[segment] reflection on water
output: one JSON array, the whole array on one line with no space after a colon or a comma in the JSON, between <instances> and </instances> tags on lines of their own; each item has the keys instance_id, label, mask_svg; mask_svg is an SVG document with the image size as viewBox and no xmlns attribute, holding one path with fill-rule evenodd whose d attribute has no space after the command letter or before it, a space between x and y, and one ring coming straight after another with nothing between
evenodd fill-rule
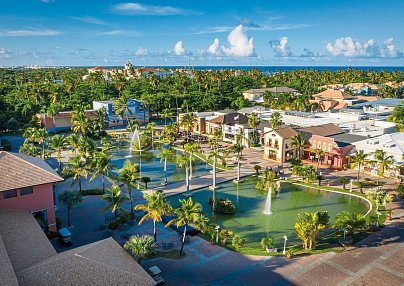
<instances>
[{"instance_id":1,"label":"reflection on water","mask_svg":"<svg viewBox=\"0 0 404 286\"><path fill-rule=\"evenodd\" d=\"M164 179L164 162L160 162L160 158L155 157L161 152L162 144L155 143L152 149L141 152L141 176L145 176L150 177L152 181L148 185L151 187L159 186ZM129 143L125 144L125 145L115 149L110 152L112 156L112 164L116 165L119 169L112 171L116 174L120 172L118 171L123 167L126 160L129 160L135 163L139 163L140 159L139 152L129 152ZM167 174L169 183L181 181L185 181L185 170L181 169L176 166L175 155L172 159L167 161ZM194 158L193 167L193 177L202 176L208 174L211 169L211 167L203 161L197 158ZM181 154L181 151L176 151L176 154Z\"/></svg>"}]
</instances>

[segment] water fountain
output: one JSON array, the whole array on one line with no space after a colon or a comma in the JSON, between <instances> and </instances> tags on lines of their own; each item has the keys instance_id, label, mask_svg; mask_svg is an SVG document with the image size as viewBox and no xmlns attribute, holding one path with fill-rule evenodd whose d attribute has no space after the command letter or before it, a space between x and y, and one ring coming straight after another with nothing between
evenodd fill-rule
<instances>
[{"instance_id":1,"label":"water fountain","mask_svg":"<svg viewBox=\"0 0 404 286\"><path fill-rule=\"evenodd\" d=\"M272 187L270 187L268 191L268 194L266 199L265 206L263 213L266 215L271 215L272 213L271 208L272 192Z\"/></svg>"},{"instance_id":2,"label":"water fountain","mask_svg":"<svg viewBox=\"0 0 404 286\"><path fill-rule=\"evenodd\" d=\"M133 145L136 139L136 142L138 142L139 149L141 148L140 141L140 137L138 129L136 129L133 134L132 137L131 142L129 148L130 151L133 151Z\"/></svg>"}]
</instances>

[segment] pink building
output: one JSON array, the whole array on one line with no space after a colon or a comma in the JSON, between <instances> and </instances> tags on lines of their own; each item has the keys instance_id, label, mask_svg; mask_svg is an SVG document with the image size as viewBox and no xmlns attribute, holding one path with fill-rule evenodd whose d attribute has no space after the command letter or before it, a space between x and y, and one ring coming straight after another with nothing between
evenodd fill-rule
<instances>
[{"instance_id":1,"label":"pink building","mask_svg":"<svg viewBox=\"0 0 404 286\"><path fill-rule=\"evenodd\" d=\"M308 141L304 154L304 159L318 162L320 159L320 164L327 165L331 168L343 169L343 167L348 165L349 161L348 154L354 147L352 144L343 142L336 141L334 138L316 135L312 135L312 136ZM316 148L322 150L324 154L321 158L318 158L315 152Z\"/></svg>"},{"instance_id":2,"label":"pink building","mask_svg":"<svg viewBox=\"0 0 404 286\"><path fill-rule=\"evenodd\" d=\"M18 153L12 153L4 151L0 151L0 208L23 210L27 210L31 212L44 230L56 231L56 220L55 216L53 188L54 183L64 181L50 166L41 159Z\"/></svg>"}]
</instances>

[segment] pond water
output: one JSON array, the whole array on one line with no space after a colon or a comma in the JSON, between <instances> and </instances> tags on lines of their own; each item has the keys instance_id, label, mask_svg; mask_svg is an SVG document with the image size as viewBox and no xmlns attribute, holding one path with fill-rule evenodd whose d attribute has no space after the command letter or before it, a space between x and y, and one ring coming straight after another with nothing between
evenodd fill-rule
<instances>
[{"instance_id":1,"label":"pond water","mask_svg":"<svg viewBox=\"0 0 404 286\"><path fill-rule=\"evenodd\" d=\"M336 215L342 211L350 211L365 214L369 207L367 203L359 198L341 194L317 190L310 188L302 187L287 183L282 183L280 192L277 196L272 198L272 215L267 215L263 214L267 197L267 192L260 191L255 189L256 177L250 176L238 185L232 182L222 183L217 191L217 197L228 198L236 205L238 210L235 214L223 214L213 213L208 201L213 192L209 189L204 189L193 191L193 200L202 204L205 213L212 223L219 224L221 228L227 229L231 229L235 234L239 234L245 238L247 247L259 247L260 240L264 237L271 236L274 240L275 247L281 248L283 244L283 236L287 235L289 245L301 242L295 232L294 226L298 214L303 212L328 211L330 216L331 223L333 222ZM177 195L169 198L169 200L173 207L179 207L179 199L185 198L181 195Z\"/></svg>"},{"instance_id":2,"label":"pond water","mask_svg":"<svg viewBox=\"0 0 404 286\"><path fill-rule=\"evenodd\" d=\"M141 157L139 152L133 152L129 151L129 141L122 146L111 151L112 158L111 163L117 166L118 169L111 172L118 175L120 169L124 166L125 161L128 160L139 164L141 158L141 176L144 177L146 176L151 178L151 182L147 185L150 187L158 187L164 179L164 162L160 162L160 158L156 157L161 151L161 147L166 145L160 144L154 144L153 148L141 152ZM178 168L176 164L175 155L171 160L167 160L167 170L168 182L171 183L179 181L185 181L185 169ZM212 167L210 166L204 161L194 157L193 166L193 177L199 177L208 174ZM177 156L183 152L175 151Z\"/></svg>"}]
</instances>

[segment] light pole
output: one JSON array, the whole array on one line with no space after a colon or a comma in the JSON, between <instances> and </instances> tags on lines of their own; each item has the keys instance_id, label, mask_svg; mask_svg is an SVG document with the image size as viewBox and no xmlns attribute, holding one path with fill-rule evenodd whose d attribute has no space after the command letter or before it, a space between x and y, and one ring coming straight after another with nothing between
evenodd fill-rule
<instances>
[{"instance_id":1,"label":"light pole","mask_svg":"<svg viewBox=\"0 0 404 286\"><path fill-rule=\"evenodd\" d=\"M346 236L347 230L345 229L343 230L344 242L346 240Z\"/></svg>"},{"instance_id":2,"label":"light pole","mask_svg":"<svg viewBox=\"0 0 404 286\"><path fill-rule=\"evenodd\" d=\"M376 224L378 228L379 226L379 217L381 214L381 212L379 211L377 211L377 223Z\"/></svg>"},{"instance_id":3,"label":"light pole","mask_svg":"<svg viewBox=\"0 0 404 286\"><path fill-rule=\"evenodd\" d=\"M283 238L284 238L284 242L283 255L287 254L286 253L286 244L288 239L286 235L284 235Z\"/></svg>"},{"instance_id":4,"label":"light pole","mask_svg":"<svg viewBox=\"0 0 404 286\"><path fill-rule=\"evenodd\" d=\"M351 179L350 182L350 192L352 192L353 186L353 179Z\"/></svg>"},{"instance_id":5,"label":"light pole","mask_svg":"<svg viewBox=\"0 0 404 286\"><path fill-rule=\"evenodd\" d=\"M220 243L219 242L219 233L220 227L218 224L215 228L216 232L216 244Z\"/></svg>"}]
</instances>

